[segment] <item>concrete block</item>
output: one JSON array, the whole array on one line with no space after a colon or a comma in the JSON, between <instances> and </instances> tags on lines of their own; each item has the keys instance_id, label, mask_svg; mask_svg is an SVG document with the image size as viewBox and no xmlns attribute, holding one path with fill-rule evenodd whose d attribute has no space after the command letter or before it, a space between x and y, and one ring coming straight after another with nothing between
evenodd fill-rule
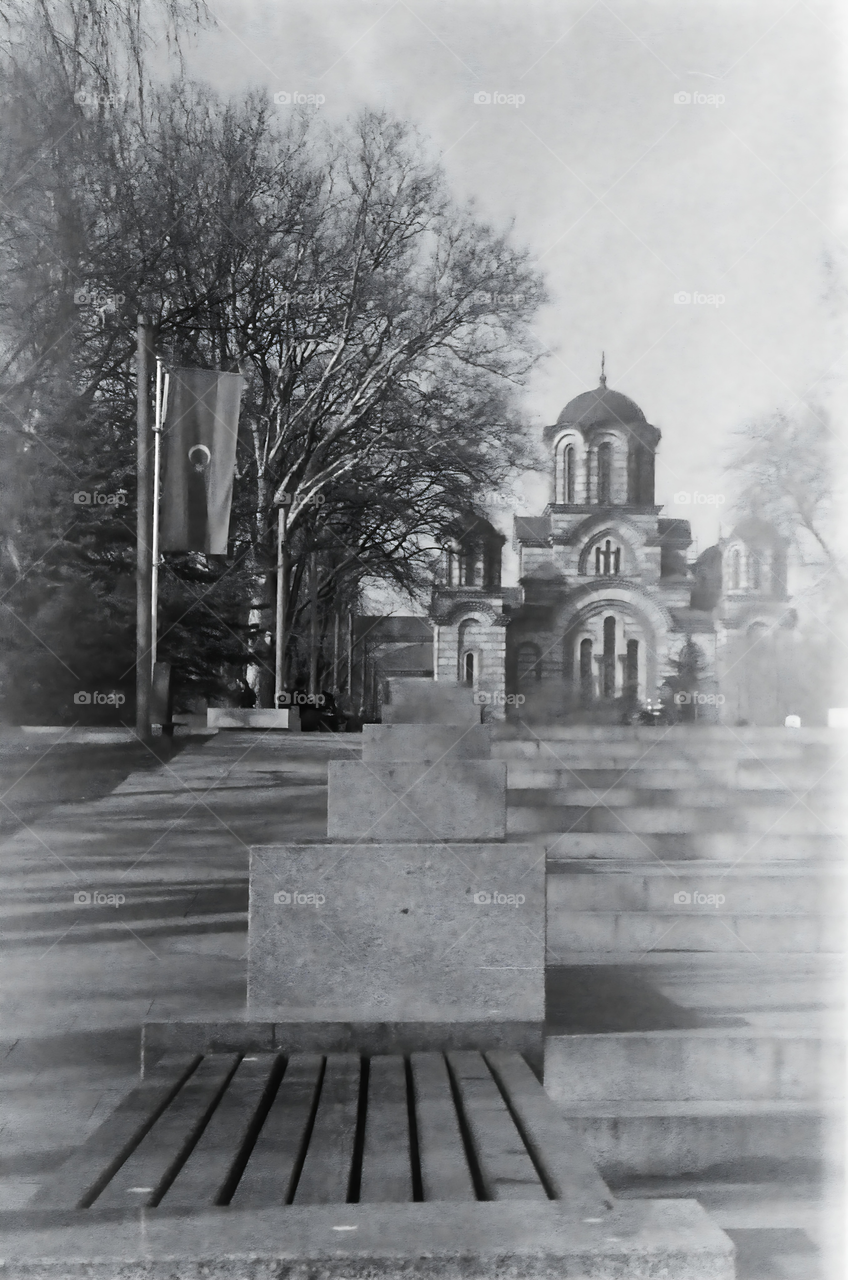
<instances>
[{"instance_id":1,"label":"concrete block","mask_svg":"<svg viewBox=\"0 0 848 1280\"><path fill-rule=\"evenodd\" d=\"M313 1280L348 1280L354 1276L386 1280L400 1275L412 1280L551 1280L551 1276L606 1280L615 1275L630 1280L734 1280L734 1244L694 1199L623 1201L605 1215L572 1216L553 1203L499 1202L277 1206L247 1211L214 1209L176 1214L147 1210L144 1219L128 1214L123 1221L91 1221L82 1213L73 1221L34 1223L29 1219L0 1227L4 1277L8 1280L141 1280L174 1280L202 1276L207 1280L237 1280L241 1277L309 1277Z\"/></svg>"},{"instance_id":2,"label":"concrete block","mask_svg":"<svg viewBox=\"0 0 848 1280\"><path fill-rule=\"evenodd\" d=\"M389 696L382 709L382 721L387 724L434 724L468 726L481 723L481 707L474 702L473 690L467 686L420 678L394 678L387 681Z\"/></svg>"},{"instance_id":3,"label":"concrete block","mask_svg":"<svg viewBox=\"0 0 848 1280\"><path fill-rule=\"evenodd\" d=\"M420 762L433 763L458 760L488 760L491 756L490 728L479 724L468 726L433 724L389 724L375 725L365 724L362 731L362 762Z\"/></svg>"},{"instance_id":4,"label":"concrete block","mask_svg":"<svg viewBox=\"0 0 848 1280\"><path fill-rule=\"evenodd\" d=\"M248 1017L301 1022L541 1022L544 1017L544 863L534 845L323 845L255 846L251 851L249 924Z\"/></svg>"},{"instance_id":5,"label":"concrete block","mask_svg":"<svg viewBox=\"0 0 848 1280\"><path fill-rule=\"evenodd\" d=\"M328 835L331 839L394 840L467 840L486 841L504 839L506 831L506 767L503 762L487 760L457 760L442 764L330 761L328 776Z\"/></svg>"},{"instance_id":6,"label":"concrete block","mask_svg":"<svg viewBox=\"0 0 848 1280\"><path fill-rule=\"evenodd\" d=\"M242 729L281 730L300 731L300 715L297 708L279 709L207 708L207 724L208 728L227 729Z\"/></svg>"}]
</instances>

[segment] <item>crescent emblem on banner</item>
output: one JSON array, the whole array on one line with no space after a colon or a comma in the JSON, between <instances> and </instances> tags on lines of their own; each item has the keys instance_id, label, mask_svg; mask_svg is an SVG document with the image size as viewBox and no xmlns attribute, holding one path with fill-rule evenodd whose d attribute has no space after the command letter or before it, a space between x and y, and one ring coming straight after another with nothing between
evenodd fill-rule
<instances>
[{"instance_id":1,"label":"crescent emblem on banner","mask_svg":"<svg viewBox=\"0 0 848 1280\"><path fill-rule=\"evenodd\" d=\"M211 463L211 450L206 446L201 444L197 444L188 449L188 458L197 471L204 471Z\"/></svg>"}]
</instances>

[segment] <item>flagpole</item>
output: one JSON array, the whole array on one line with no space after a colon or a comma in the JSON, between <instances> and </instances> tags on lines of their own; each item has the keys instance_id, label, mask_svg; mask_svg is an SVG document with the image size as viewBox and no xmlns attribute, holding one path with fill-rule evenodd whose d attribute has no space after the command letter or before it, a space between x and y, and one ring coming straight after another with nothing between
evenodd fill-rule
<instances>
[{"instance_id":1,"label":"flagpole","mask_svg":"<svg viewBox=\"0 0 848 1280\"><path fill-rule=\"evenodd\" d=\"M169 386L169 374L163 371L162 358L156 357L156 385L154 443L152 531L151 545L152 551L151 586L151 678L154 678L158 652L158 589L160 554L160 495L161 473L161 441L168 398Z\"/></svg>"},{"instance_id":2,"label":"flagpole","mask_svg":"<svg viewBox=\"0 0 848 1280\"><path fill-rule=\"evenodd\" d=\"M275 707L279 708L281 695L285 690L286 608L286 521L287 511L285 503L280 503L277 512L277 543L276 588L275 655Z\"/></svg>"},{"instance_id":3,"label":"flagpole","mask_svg":"<svg viewBox=\"0 0 848 1280\"><path fill-rule=\"evenodd\" d=\"M151 737L151 700L152 670L150 661L151 645L152 532L151 437L149 402L149 381L153 351L153 322L147 315L139 314L137 321L137 351L136 355L137 389L137 517L136 584L137 605L136 622L136 732L138 737L145 740Z\"/></svg>"}]
</instances>

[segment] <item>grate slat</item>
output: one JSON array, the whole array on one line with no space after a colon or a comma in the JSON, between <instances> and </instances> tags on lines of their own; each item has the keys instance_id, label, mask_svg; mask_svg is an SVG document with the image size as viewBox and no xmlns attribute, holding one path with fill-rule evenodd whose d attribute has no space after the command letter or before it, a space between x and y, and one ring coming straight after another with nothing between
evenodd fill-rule
<instances>
[{"instance_id":1,"label":"grate slat","mask_svg":"<svg viewBox=\"0 0 848 1280\"><path fill-rule=\"evenodd\" d=\"M164 1056L151 1070L146 1079L127 1096L89 1138L38 1191L31 1201L33 1207L48 1207L52 1209L70 1209L87 1206L125 1161L171 1101L201 1059L196 1053Z\"/></svg>"},{"instance_id":2,"label":"grate slat","mask_svg":"<svg viewBox=\"0 0 848 1280\"><path fill-rule=\"evenodd\" d=\"M477 1198L466 1155L447 1067L443 1054L438 1052L418 1052L411 1055L411 1060L422 1186L425 1201L473 1201Z\"/></svg>"},{"instance_id":3,"label":"grate slat","mask_svg":"<svg viewBox=\"0 0 848 1280\"><path fill-rule=\"evenodd\" d=\"M320 1054L292 1054L288 1060L285 1073L257 1138L242 1176L230 1200L232 1206L240 1208L258 1208L289 1203L302 1161L321 1079L324 1060Z\"/></svg>"},{"instance_id":4,"label":"grate slat","mask_svg":"<svg viewBox=\"0 0 848 1280\"><path fill-rule=\"evenodd\" d=\"M152 1206L190 1152L238 1063L239 1054L206 1055L191 1076L95 1201L98 1208Z\"/></svg>"},{"instance_id":5,"label":"grate slat","mask_svg":"<svg viewBox=\"0 0 848 1280\"><path fill-rule=\"evenodd\" d=\"M211 1206L219 1203L228 1186L233 1168L255 1124L256 1115L279 1063L278 1054L250 1055L240 1062L221 1099L188 1158L158 1203L169 1209Z\"/></svg>"},{"instance_id":6,"label":"grate slat","mask_svg":"<svg viewBox=\"0 0 848 1280\"><path fill-rule=\"evenodd\" d=\"M358 1119L361 1063L358 1054L328 1054L313 1128L301 1173L294 1193L293 1204L346 1204L351 1175Z\"/></svg>"},{"instance_id":7,"label":"grate slat","mask_svg":"<svg viewBox=\"0 0 848 1280\"><path fill-rule=\"evenodd\" d=\"M491 1200L549 1200L548 1196L522 1138L481 1053L474 1051L449 1051L447 1058L457 1086L486 1196Z\"/></svg>"},{"instance_id":8,"label":"grate slat","mask_svg":"<svg viewBox=\"0 0 848 1280\"><path fill-rule=\"evenodd\" d=\"M612 1207L612 1196L576 1133L574 1127L565 1120L520 1054L507 1051L488 1051L485 1058L528 1147L544 1177L553 1198L564 1201L575 1210L593 1212Z\"/></svg>"},{"instance_id":9,"label":"grate slat","mask_svg":"<svg viewBox=\"0 0 848 1280\"><path fill-rule=\"evenodd\" d=\"M363 1158L359 1195L359 1201L369 1203L404 1203L413 1201L413 1190L406 1065L402 1055L375 1055L370 1058Z\"/></svg>"}]
</instances>

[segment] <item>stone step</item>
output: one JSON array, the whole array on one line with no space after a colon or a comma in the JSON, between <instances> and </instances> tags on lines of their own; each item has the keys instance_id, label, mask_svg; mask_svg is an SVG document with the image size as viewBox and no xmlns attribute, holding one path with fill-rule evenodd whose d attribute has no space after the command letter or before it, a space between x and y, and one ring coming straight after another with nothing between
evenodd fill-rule
<instances>
[{"instance_id":1,"label":"stone step","mask_svg":"<svg viewBox=\"0 0 848 1280\"><path fill-rule=\"evenodd\" d=\"M802 797L838 796L842 794L841 777L811 773L794 780L769 770L738 770L728 767L725 771L693 769L678 767L584 768L563 768L552 758L540 760L507 761L508 787L575 787L590 788L600 794L620 786L640 791L713 790L726 793L741 790L747 797L751 792Z\"/></svg>"},{"instance_id":2,"label":"stone step","mask_svg":"<svg viewBox=\"0 0 848 1280\"><path fill-rule=\"evenodd\" d=\"M795 864L774 867L699 863L655 864L648 867L618 869L614 867L587 871L584 864L559 861L550 865L547 883L548 914L561 909L591 912L665 912L680 904L688 914L709 913L721 915L737 913L843 915L845 906L845 866L799 866Z\"/></svg>"},{"instance_id":3,"label":"stone step","mask_svg":"<svg viewBox=\"0 0 848 1280\"><path fill-rule=\"evenodd\" d=\"M822 1032L720 1028L686 1030L550 1036L546 1040L544 1085L568 1121L573 1124L604 1176L620 1180L629 1176L670 1176L701 1173L727 1177L739 1170L799 1169L807 1173L839 1160L838 1139L844 1081L844 1038Z\"/></svg>"},{"instance_id":4,"label":"stone step","mask_svg":"<svg viewBox=\"0 0 848 1280\"><path fill-rule=\"evenodd\" d=\"M561 1106L616 1102L624 1104L655 1100L693 1103L703 1099L736 1102L747 1100L762 1102L839 1100L843 1097L845 1077L845 1042L842 1036L822 1033L741 1028L700 1028L680 1030L546 1036L544 1078L546 1092Z\"/></svg>"},{"instance_id":5,"label":"stone step","mask_svg":"<svg viewBox=\"0 0 848 1280\"><path fill-rule=\"evenodd\" d=\"M603 768L652 767L676 769L726 770L755 766L790 772L797 770L822 773L829 767L829 756L820 761L798 753L786 754L735 752L717 745L706 751L687 749L684 745L631 743L571 743L550 739L534 738L526 741L503 742L495 740L492 744L492 758L508 760L534 760L571 767Z\"/></svg>"},{"instance_id":6,"label":"stone step","mask_svg":"<svg viewBox=\"0 0 848 1280\"><path fill-rule=\"evenodd\" d=\"M698 750L709 744L738 748L775 747L788 751L826 747L848 742L848 732L822 728L788 730L784 727L697 725L651 726L567 724L532 727L508 722L498 726L493 732L502 740L521 740L532 736L562 741L615 743L636 741L652 743L660 741L668 743L689 745Z\"/></svg>"},{"instance_id":7,"label":"stone step","mask_svg":"<svg viewBox=\"0 0 848 1280\"><path fill-rule=\"evenodd\" d=\"M803 1101L765 1102L713 1100L685 1102L598 1102L585 1106L564 1104L561 1110L604 1177L614 1184L634 1177L647 1178L706 1176L715 1182L755 1177L820 1177L822 1169L838 1170L840 1153L834 1150L834 1136L841 1129L842 1115L839 1106ZM797 1272L798 1280L814 1280L814 1271ZM788 1272L768 1273L768 1280L783 1280ZM757 1280L767 1280L764 1272L756 1271Z\"/></svg>"},{"instance_id":8,"label":"stone step","mask_svg":"<svg viewBox=\"0 0 848 1280\"><path fill-rule=\"evenodd\" d=\"M619 963L624 956L632 963L652 951L724 953L751 950L759 954L814 953L843 954L845 945L844 922L840 916L817 917L801 914L728 911L726 907L712 913L688 906L676 906L669 909L637 912L568 910L562 907L549 908L547 918L547 943L549 962L560 964L579 963Z\"/></svg>"},{"instance_id":9,"label":"stone step","mask_svg":"<svg viewBox=\"0 0 848 1280\"><path fill-rule=\"evenodd\" d=\"M732 862L740 858L750 862L842 860L842 842L838 837L820 834L787 835L770 833L763 835L734 832L713 832L662 834L623 832L562 832L541 837L547 849L548 861L596 860L602 862L613 860L650 863L660 859L663 863L681 860L714 860ZM516 818L508 810L508 829L517 836L526 835L527 815ZM544 813L534 831L540 832L546 829L542 824L550 819Z\"/></svg>"},{"instance_id":10,"label":"stone step","mask_svg":"<svg viewBox=\"0 0 848 1280\"><path fill-rule=\"evenodd\" d=\"M741 796L736 788L709 785L684 787L638 786L624 778L624 785L600 786L582 785L565 771L508 771L509 802L513 804L536 804L573 806L590 808L595 806L612 807L720 808L743 805L770 806L780 813L796 804L815 809L817 802L821 808L827 804L828 797L809 793L800 801L787 789L747 789Z\"/></svg>"},{"instance_id":11,"label":"stone step","mask_svg":"<svg viewBox=\"0 0 848 1280\"><path fill-rule=\"evenodd\" d=\"M586 806L546 803L548 793L528 791L508 796L507 830L510 835L546 831L561 833L588 832L629 833L639 835L691 835L701 833L727 833L798 836L836 834L836 820L813 812L803 806L792 803L792 807L776 812L772 807L741 804L719 808L640 806L623 806L617 811L600 805Z\"/></svg>"}]
</instances>

